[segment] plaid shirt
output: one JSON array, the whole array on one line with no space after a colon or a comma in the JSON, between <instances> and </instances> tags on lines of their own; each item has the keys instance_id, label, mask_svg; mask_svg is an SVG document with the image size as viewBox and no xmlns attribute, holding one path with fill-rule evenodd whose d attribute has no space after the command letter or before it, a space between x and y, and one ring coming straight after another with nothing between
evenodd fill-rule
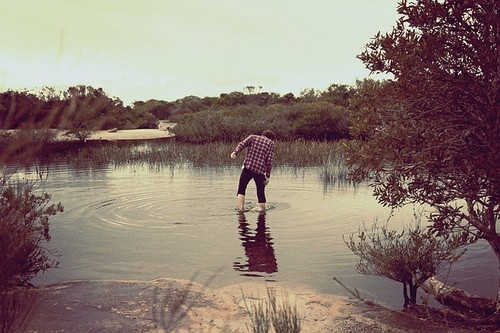
<instances>
[{"instance_id":1,"label":"plaid shirt","mask_svg":"<svg viewBox=\"0 0 500 333\"><path fill-rule=\"evenodd\" d=\"M253 172L260 174L265 174L268 179L270 177L274 156L275 147L274 142L266 137L258 135L249 135L246 139L239 143L234 152L236 155L245 148L248 147L245 160L244 159L243 167Z\"/></svg>"}]
</instances>

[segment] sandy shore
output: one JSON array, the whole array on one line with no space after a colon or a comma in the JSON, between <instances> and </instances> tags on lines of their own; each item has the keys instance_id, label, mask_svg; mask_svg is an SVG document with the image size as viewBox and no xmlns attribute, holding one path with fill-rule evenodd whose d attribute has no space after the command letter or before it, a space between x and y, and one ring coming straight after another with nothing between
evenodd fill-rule
<instances>
[{"instance_id":1,"label":"sandy shore","mask_svg":"<svg viewBox=\"0 0 500 333\"><path fill-rule=\"evenodd\" d=\"M120 140L136 140L159 139L171 137L175 135L169 131L176 124L165 122L160 122L157 129L142 129L120 130L119 129L103 130L97 131L91 134L89 138L87 138L88 141L99 140L115 141ZM51 131L57 141L71 141L78 140L74 137L65 135L63 130L52 129L48 131ZM0 130L0 134L11 133L15 133L23 130Z\"/></svg>"},{"instance_id":2,"label":"sandy shore","mask_svg":"<svg viewBox=\"0 0 500 333\"><path fill-rule=\"evenodd\" d=\"M136 129L132 130L119 130L115 132L105 131L98 131L92 134L87 140L106 140L110 141L121 140L135 140L156 139L172 137L174 135L167 130L155 129Z\"/></svg>"},{"instance_id":3,"label":"sandy shore","mask_svg":"<svg viewBox=\"0 0 500 333\"><path fill-rule=\"evenodd\" d=\"M176 125L172 123L160 122L157 129L142 129L120 130L119 129L103 130L97 131L91 134L87 141L100 140L114 141L123 140L140 140L155 139L168 138L175 135L169 130ZM68 137L64 135L64 131L55 130L56 134L56 140L61 141L74 140L74 138Z\"/></svg>"},{"instance_id":4,"label":"sandy shore","mask_svg":"<svg viewBox=\"0 0 500 333\"><path fill-rule=\"evenodd\" d=\"M166 138L174 136L169 130L176 125L165 121L161 121L158 125L158 129L144 129L122 130L115 129L115 130L98 131L92 134L87 140L107 140L111 141L118 140L136 140L155 139Z\"/></svg>"},{"instance_id":5,"label":"sandy shore","mask_svg":"<svg viewBox=\"0 0 500 333\"><path fill-rule=\"evenodd\" d=\"M249 305L267 298L267 287L276 291L278 305L283 299L296 308L302 322L302 333L325 332L388 333L417 332L470 332L470 330L448 328L443 323L439 324L399 311L393 311L377 305L350 299L342 296L318 294L306 287L292 286L281 284L248 283L233 285L217 289L210 289L189 281L169 279L161 279L153 281L77 281L40 287L36 291L36 301L30 317L26 332L146 332L150 333L171 332L251 332L251 322L245 307L245 300Z\"/></svg>"}]
</instances>

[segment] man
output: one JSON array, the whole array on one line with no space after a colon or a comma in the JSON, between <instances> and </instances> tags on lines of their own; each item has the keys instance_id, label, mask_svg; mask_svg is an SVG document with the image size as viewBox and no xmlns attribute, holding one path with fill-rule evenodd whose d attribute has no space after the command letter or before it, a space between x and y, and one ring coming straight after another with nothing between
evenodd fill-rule
<instances>
[{"instance_id":1,"label":"man","mask_svg":"<svg viewBox=\"0 0 500 333\"><path fill-rule=\"evenodd\" d=\"M240 152L245 148L247 148L246 156L243 164L243 168L240 176L237 194L237 207L242 212L244 211L245 195L248 183L253 179L256 185L257 192L258 204L260 210L265 210L266 202L265 187L269 182L274 156L275 146L273 140L275 136L272 131L266 130L260 135L251 135L239 143L236 148L231 154L231 159L235 159Z\"/></svg>"}]
</instances>

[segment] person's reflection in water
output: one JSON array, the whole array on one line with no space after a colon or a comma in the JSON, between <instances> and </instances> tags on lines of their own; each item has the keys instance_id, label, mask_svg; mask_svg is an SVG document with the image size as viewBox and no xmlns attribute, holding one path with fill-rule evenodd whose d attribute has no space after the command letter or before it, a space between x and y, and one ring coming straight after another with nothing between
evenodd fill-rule
<instances>
[{"instance_id":1,"label":"person's reflection in water","mask_svg":"<svg viewBox=\"0 0 500 333\"><path fill-rule=\"evenodd\" d=\"M241 275L250 276L266 276L262 273L272 274L278 271L277 261L275 255L271 236L268 228L266 225L266 216L265 212L259 212L257 220L257 226L255 231L251 230L243 212L238 215L240 237L247 259L241 258L234 262L233 266L236 271L242 272Z\"/></svg>"}]
</instances>

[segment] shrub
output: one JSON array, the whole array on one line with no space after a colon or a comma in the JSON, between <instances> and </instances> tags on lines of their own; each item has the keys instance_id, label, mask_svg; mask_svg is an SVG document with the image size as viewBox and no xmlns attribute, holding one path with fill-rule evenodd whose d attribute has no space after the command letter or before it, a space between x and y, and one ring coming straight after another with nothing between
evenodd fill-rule
<instances>
[{"instance_id":1,"label":"shrub","mask_svg":"<svg viewBox=\"0 0 500 333\"><path fill-rule=\"evenodd\" d=\"M309 103L295 103L290 105L276 104L266 106L252 105L239 105L217 109L206 109L198 112L186 114L179 122L173 131L178 141L198 143L221 141L225 142L242 140L246 136L250 134L260 134L263 130L270 129L276 134L276 138L280 140L290 140L300 138L311 140L326 140L330 141L350 138L349 130L350 124L349 110L342 106L336 106L327 102L313 102Z\"/></svg>"},{"instance_id":2,"label":"shrub","mask_svg":"<svg viewBox=\"0 0 500 333\"><path fill-rule=\"evenodd\" d=\"M296 118L292 125L292 133L295 138L302 138L310 140L324 140L331 141L335 140L346 139L350 137L349 132L349 128L350 124L348 116L348 110L344 107L335 105L325 102L318 102L314 103L304 103L302 106L302 113L293 115Z\"/></svg>"},{"instance_id":3,"label":"shrub","mask_svg":"<svg viewBox=\"0 0 500 333\"><path fill-rule=\"evenodd\" d=\"M41 271L43 272L58 265L58 261L50 258L44 245L50 240L49 229L49 217L63 211L62 203L54 204L49 204L51 197L48 193L34 194L34 188L36 181L21 181L14 184L8 183L6 177L1 177L0 182L0 291L19 285L27 285L31 278ZM43 181L43 174L39 172L40 181Z\"/></svg>"},{"instance_id":4,"label":"shrub","mask_svg":"<svg viewBox=\"0 0 500 333\"><path fill-rule=\"evenodd\" d=\"M459 237L451 237L447 239L435 237L421 225L420 215L415 214L414 226L410 229L401 231L391 230L386 226L378 227L375 222L371 230L360 229L357 235L352 234L344 241L349 249L360 258L355 267L361 274L385 277L403 283L404 309L411 304L416 304L417 288L436 274L444 263L456 261L464 251L456 255L456 251L462 244ZM408 286L411 292L408 296Z\"/></svg>"},{"instance_id":5,"label":"shrub","mask_svg":"<svg viewBox=\"0 0 500 333\"><path fill-rule=\"evenodd\" d=\"M14 161L22 164L30 161L35 153L55 141L56 133L53 131L46 129L24 129L22 130L13 130L0 134L0 162L10 163Z\"/></svg>"}]
</instances>

